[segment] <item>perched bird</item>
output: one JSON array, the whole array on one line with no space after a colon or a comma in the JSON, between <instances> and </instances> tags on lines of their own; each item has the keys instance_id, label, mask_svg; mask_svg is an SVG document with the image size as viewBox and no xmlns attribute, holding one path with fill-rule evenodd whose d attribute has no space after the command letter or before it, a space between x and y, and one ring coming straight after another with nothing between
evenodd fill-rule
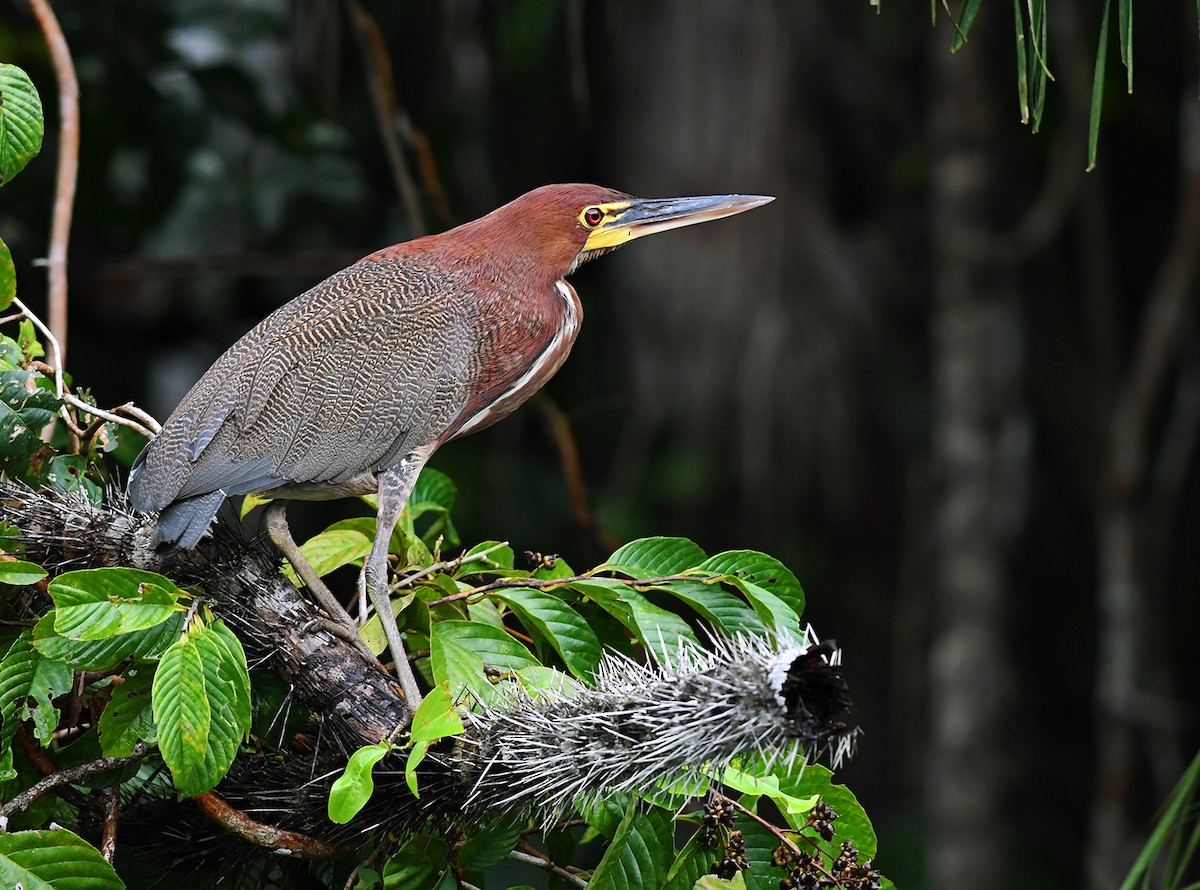
<instances>
[{"instance_id":1,"label":"perched bird","mask_svg":"<svg viewBox=\"0 0 1200 890\"><path fill-rule=\"evenodd\" d=\"M157 515L153 543L193 548L207 531L225 497L260 492L275 499L322 500L378 492L377 532L360 577L381 620L410 708L421 700L388 599L387 554L391 535L424 463L445 442L485 427L506 416L538 390L561 366L578 334L583 308L567 278L579 265L640 236L739 213L773 200L764 196L716 196L644 200L594 185L568 184L539 187L473 222L375 252L281 307L239 340L201 377L135 461L128 485L134 508ZM292 542L280 507L267 524L272 538L346 633L355 633L345 610L329 595Z\"/></svg>"}]
</instances>

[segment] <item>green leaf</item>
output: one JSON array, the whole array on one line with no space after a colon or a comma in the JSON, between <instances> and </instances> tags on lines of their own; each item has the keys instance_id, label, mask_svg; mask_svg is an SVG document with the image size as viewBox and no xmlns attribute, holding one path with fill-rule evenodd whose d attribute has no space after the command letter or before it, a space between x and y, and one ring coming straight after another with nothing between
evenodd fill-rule
<instances>
[{"instance_id":1,"label":"green leaf","mask_svg":"<svg viewBox=\"0 0 1200 890\"><path fill-rule=\"evenodd\" d=\"M730 766L720 776L721 783L731 789L756 797L768 796L785 815L795 816L808 813L817 802L818 795L814 793L799 798L781 787L779 777L771 774L761 776ZM805 820L801 819L800 824Z\"/></svg>"},{"instance_id":2,"label":"green leaf","mask_svg":"<svg viewBox=\"0 0 1200 890\"><path fill-rule=\"evenodd\" d=\"M6 63L0 63L0 185L5 184L18 174L41 149L44 130L42 106L37 90L25 72L16 66Z\"/></svg>"},{"instance_id":3,"label":"green leaf","mask_svg":"<svg viewBox=\"0 0 1200 890\"><path fill-rule=\"evenodd\" d=\"M209 623L198 617L194 624L162 657L152 685L152 702L155 721L158 727L160 752L171 771L181 799L208 791L224 776L236 755L241 741L250 729L249 684L244 655L239 644L218 618Z\"/></svg>"},{"instance_id":4,"label":"green leaf","mask_svg":"<svg viewBox=\"0 0 1200 890\"><path fill-rule=\"evenodd\" d=\"M49 381L40 375L23 369L0 371L0 444L0 468L13 477L36 482L36 472L31 465L31 458L40 452L48 453L48 448L40 437L40 430L53 419L60 403L49 386Z\"/></svg>"},{"instance_id":5,"label":"green leaf","mask_svg":"<svg viewBox=\"0 0 1200 890\"><path fill-rule=\"evenodd\" d=\"M361 747L351 755L344 770L331 787L328 805L328 819L337 824L347 824L366 805L374 790L373 767L391 751L393 746L385 740L376 744Z\"/></svg>"},{"instance_id":6,"label":"green leaf","mask_svg":"<svg viewBox=\"0 0 1200 890\"><path fill-rule=\"evenodd\" d=\"M431 633L431 666L436 684L448 684L451 695L456 701L466 689L485 700L490 700L493 694L492 686L486 676L485 667L503 671L538 665L537 661L525 647L503 631L488 625L458 620L447 620L434 623Z\"/></svg>"},{"instance_id":7,"label":"green leaf","mask_svg":"<svg viewBox=\"0 0 1200 890\"><path fill-rule=\"evenodd\" d=\"M1127 92L1131 94L1133 90L1133 48L1132 41L1133 25L1132 0L1118 0L1118 20L1119 38L1121 59L1127 70Z\"/></svg>"},{"instance_id":8,"label":"green leaf","mask_svg":"<svg viewBox=\"0 0 1200 890\"><path fill-rule=\"evenodd\" d=\"M622 594L622 600L630 607L639 642L661 662L669 664L674 662L682 646L699 647L699 642L690 626L678 615L654 604L633 589Z\"/></svg>"},{"instance_id":9,"label":"green leaf","mask_svg":"<svg viewBox=\"0 0 1200 890\"><path fill-rule=\"evenodd\" d=\"M689 840L676 856L668 872L663 890L692 890L696 882L709 872L714 853L714 851L701 845L699 841L700 835L698 831Z\"/></svg>"},{"instance_id":10,"label":"green leaf","mask_svg":"<svg viewBox=\"0 0 1200 890\"><path fill-rule=\"evenodd\" d=\"M460 717L454 709L454 701L450 693L448 684L438 684L422 701L413 717L410 736L412 747L406 760L405 773L406 782L414 797L419 797L416 775L416 769L424 758L431 744L443 738L460 734L465 730Z\"/></svg>"},{"instance_id":11,"label":"green leaf","mask_svg":"<svg viewBox=\"0 0 1200 890\"><path fill-rule=\"evenodd\" d=\"M732 878L724 879L712 874L704 875L695 882L693 890L747 890L747 886L743 872L736 872Z\"/></svg>"},{"instance_id":12,"label":"green leaf","mask_svg":"<svg viewBox=\"0 0 1200 890\"><path fill-rule=\"evenodd\" d=\"M158 626L145 630L113 636L105 639L77 641L58 635L54 629L55 614L51 612L44 616L33 629L33 644L43 656L59 661L77 670L96 671L109 670L128 658L141 662L155 662L182 634L185 613L180 611Z\"/></svg>"},{"instance_id":13,"label":"green leaf","mask_svg":"<svg viewBox=\"0 0 1200 890\"><path fill-rule=\"evenodd\" d=\"M69 572L55 578L49 586L49 593L56 606L55 630L59 635L75 640L98 640L158 626L185 608L177 602L183 594L169 579L151 572L126 568L99 568Z\"/></svg>"},{"instance_id":14,"label":"green leaf","mask_svg":"<svg viewBox=\"0 0 1200 890\"><path fill-rule=\"evenodd\" d=\"M68 830L56 829L0 834L0 886L28 890L123 890L125 885L96 849Z\"/></svg>"},{"instance_id":15,"label":"green leaf","mask_svg":"<svg viewBox=\"0 0 1200 890\"><path fill-rule=\"evenodd\" d=\"M803 614L805 607L805 594L795 574L777 559L766 554L752 550L733 550L718 554L704 561L699 568L709 571L733 576L738 580L747 581L769 592L790 607L798 616Z\"/></svg>"},{"instance_id":16,"label":"green leaf","mask_svg":"<svg viewBox=\"0 0 1200 890\"><path fill-rule=\"evenodd\" d=\"M980 0L965 0L956 24L956 33L951 45L951 52L956 52L966 44L969 30L979 10Z\"/></svg>"},{"instance_id":17,"label":"green leaf","mask_svg":"<svg viewBox=\"0 0 1200 890\"><path fill-rule=\"evenodd\" d=\"M457 861L460 867L467 871L481 871L505 859L515 847L522 835L524 826L520 824L500 824L481 829L466 840L457 852Z\"/></svg>"},{"instance_id":18,"label":"green leaf","mask_svg":"<svg viewBox=\"0 0 1200 890\"><path fill-rule=\"evenodd\" d=\"M702 549L689 539L678 537L650 537L636 540L625 544L612 554L601 568L626 568L638 570L629 574L640 578L671 575L686 571L703 563L707 556Z\"/></svg>"},{"instance_id":19,"label":"green leaf","mask_svg":"<svg viewBox=\"0 0 1200 890\"><path fill-rule=\"evenodd\" d=\"M426 835L417 834L411 836L388 861L384 869L384 890L434 890L448 869L449 846L442 838Z\"/></svg>"},{"instance_id":20,"label":"green leaf","mask_svg":"<svg viewBox=\"0 0 1200 890\"><path fill-rule=\"evenodd\" d=\"M450 513L456 499L457 489L454 483L447 475L429 467L425 467L418 478L405 508L412 522L428 513L434 514L434 520L422 537L432 545L439 535L443 535L448 546L455 547L460 546L460 538L451 520Z\"/></svg>"},{"instance_id":21,"label":"green leaf","mask_svg":"<svg viewBox=\"0 0 1200 890\"><path fill-rule=\"evenodd\" d=\"M1097 163L1098 141L1103 99L1106 55L1108 39L1108 29L1110 10L1110 0L1105 0L1101 18L1100 34L1094 70L1089 122L1088 155L1087 172L1093 171Z\"/></svg>"},{"instance_id":22,"label":"green leaf","mask_svg":"<svg viewBox=\"0 0 1200 890\"><path fill-rule=\"evenodd\" d=\"M818 841L825 850L835 856L843 840L851 840L860 852L860 859L875 859L877 852L877 837L869 819L863 808L854 795L846 786L832 783L832 771L818 764L798 765L790 774L781 763L772 774L778 776L780 789L791 797L799 799L817 795L838 813L839 818L832 823L836 833L832 842ZM799 828L806 820L806 813L792 814L784 813L791 827Z\"/></svg>"},{"instance_id":23,"label":"green leaf","mask_svg":"<svg viewBox=\"0 0 1200 890\"><path fill-rule=\"evenodd\" d=\"M152 669L134 666L128 669L123 676L124 682L116 686L98 721L98 738L105 757L129 757L139 740L155 743L157 736L152 705L151 690Z\"/></svg>"},{"instance_id":24,"label":"green leaf","mask_svg":"<svg viewBox=\"0 0 1200 890\"><path fill-rule=\"evenodd\" d=\"M349 564L361 564L361 560L371 551L373 539L359 530L346 528L330 528L309 539L299 549L319 577L323 577L336 569ZM284 564L283 572L296 586L300 586L300 582L294 570L289 564Z\"/></svg>"},{"instance_id":25,"label":"green leaf","mask_svg":"<svg viewBox=\"0 0 1200 890\"><path fill-rule=\"evenodd\" d=\"M10 250L4 242L0 239L0 311L7 311L16 295L16 273Z\"/></svg>"},{"instance_id":26,"label":"green leaf","mask_svg":"<svg viewBox=\"0 0 1200 890\"><path fill-rule=\"evenodd\" d=\"M32 562L19 561L0 561L0 583L8 584L16 586L23 586L36 583L47 576L46 570Z\"/></svg>"},{"instance_id":27,"label":"green leaf","mask_svg":"<svg viewBox=\"0 0 1200 890\"><path fill-rule=\"evenodd\" d=\"M531 635L547 641L563 660L570 672L581 679L589 679L601 659L601 646L594 632L580 614L560 597L553 592L522 588L505 590L493 596L507 604Z\"/></svg>"},{"instance_id":28,"label":"green leaf","mask_svg":"<svg viewBox=\"0 0 1200 890\"><path fill-rule=\"evenodd\" d=\"M746 602L714 583L705 583L698 581L672 581L664 583L661 588L696 611L701 617L723 633L732 636L740 634L761 635L765 632L765 626L755 612Z\"/></svg>"},{"instance_id":29,"label":"green leaf","mask_svg":"<svg viewBox=\"0 0 1200 890\"><path fill-rule=\"evenodd\" d=\"M655 806L645 813L640 811L639 802L636 798L631 800L609 847L593 873L590 885L608 890L637 890L661 886L674 858L674 828L671 814Z\"/></svg>"},{"instance_id":30,"label":"green leaf","mask_svg":"<svg viewBox=\"0 0 1200 890\"><path fill-rule=\"evenodd\" d=\"M750 819L744 818L738 820L738 828L742 831L747 860L751 867L741 873L748 890L778 890L781 872L772 863L773 852L779 845L779 839L764 827Z\"/></svg>"},{"instance_id":31,"label":"green leaf","mask_svg":"<svg viewBox=\"0 0 1200 890\"><path fill-rule=\"evenodd\" d=\"M36 737L44 743L48 741L58 721L59 713L53 706L52 699L71 690L73 673L64 665L41 656L31 643L32 631L26 628L14 641L0 664L0 782L13 778L11 745L18 725L23 719L34 719Z\"/></svg>"}]
</instances>

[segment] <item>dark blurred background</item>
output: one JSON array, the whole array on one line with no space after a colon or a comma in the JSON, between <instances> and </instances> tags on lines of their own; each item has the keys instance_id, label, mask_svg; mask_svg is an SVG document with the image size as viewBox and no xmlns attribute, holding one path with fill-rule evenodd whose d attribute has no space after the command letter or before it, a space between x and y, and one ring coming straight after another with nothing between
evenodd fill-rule
<instances>
[{"instance_id":1,"label":"dark blurred background","mask_svg":"<svg viewBox=\"0 0 1200 890\"><path fill-rule=\"evenodd\" d=\"M1160 804L1197 747L1200 353L1195 309L1200 250L1200 131L1196 7L1189 1L1137 6L1135 94L1127 95L1112 38L1098 169L1084 174L1100 3L1051 3L1048 65L1054 77L1040 134L1020 124L1012 7L984 2L966 48L951 55L952 21L923 4L773 0L451 0L361 1L383 40L399 113L392 122L429 231L467 220L547 181L597 181L644 197L749 191L779 198L753 214L640 242L574 276L588 316L572 358L547 389L553 406L528 406L495 428L440 451L433 462L459 483L458 525L466 542L496 537L588 567L605 557L604 536L687 535L711 552L744 547L766 550L792 566L809 593L808 619L843 646L863 741L843 776L877 822L881 866L902 888L1117 887ZM416 234L384 144L354 6L323 0L95 0L57 5L82 85L81 172L71 248L69 371L105 405L135 399L161 419L213 358L270 310L365 253ZM13 251L22 297L41 306L56 149L56 88L41 38L24 3L1 0L0 57L30 71L48 109L44 155L0 194L0 233ZM569 418L600 533L579 524L550 424L555 405ZM355 508L342 502L300 518L312 531Z\"/></svg>"}]
</instances>

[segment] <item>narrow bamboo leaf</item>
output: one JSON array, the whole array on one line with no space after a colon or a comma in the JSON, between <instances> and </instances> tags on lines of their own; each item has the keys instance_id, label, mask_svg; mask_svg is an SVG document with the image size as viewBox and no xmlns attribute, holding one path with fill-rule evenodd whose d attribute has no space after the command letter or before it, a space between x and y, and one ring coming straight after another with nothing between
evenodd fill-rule
<instances>
[{"instance_id":1,"label":"narrow bamboo leaf","mask_svg":"<svg viewBox=\"0 0 1200 890\"><path fill-rule=\"evenodd\" d=\"M25 72L16 66L6 63L0 63L0 185L5 184L24 168L29 161L40 152L44 128L42 106L36 88Z\"/></svg>"},{"instance_id":2,"label":"narrow bamboo leaf","mask_svg":"<svg viewBox=\"0 0 1200 890\"><path fill-rule=\"evenodd\" d=\"M1097 160L1098 144L1104 86L1104 69L1107 47L1110 0L1105 0L1102 14L1099 41L1094 71L1089 126L1088 151L1088 161L1086 169L1089 173L1095 168ZM1200 3L1198 3L1198 14L1200 14Z\"/></svg>"},{"instance_id":3,"label":"narrow bamboo leaf","mask_svg":"<svg viewBox=\"0 0 1200 890\"><path fill-rule=\"evenodd\" d=\"M492 697L492 688L487 676L487 668L500 671L511 670L539 664L528 649L502 630L486 625L467 621L447 620L434 623L430 642L432 670L436 684L447 683L453 698L457 700L467 689L486 701Z\"/></svg>"},{"instance_id":4,"label":"narrow bamboo leaf","mask_svg":"<svg viewBox=\"0 0 1200 890\"><path fill-rule=\"evenodd\" d=\"M955 29L955 36L954 41L957 43L966 43L966 35L960 27L958 19L953 14L949 5L949 0L942 0L942 5L948 17L951 21Z\"/></svg>"},{"instance_id":5,"label":"narrow bamboo leaf","mask_svg":"<svg viewBox=\"0 0 1200 890\"><path fill-rule=\"evenodd\" d=\"M0 835L0 886L28 890L73 890L80 887L89 890L124 890L125 885L99 851L70 831L63 829L14 832Z\"/></svg>"},{"instance_id":6,"label":"narrow bamboo leaf","mask_svg":"<svg viewBox=\"0 0 1200 890\"><path fill-rule=\"evenodd\" d=\"M602 567L625 568L636 570L629 573L636 577L664 576L682 572L701 564L707 556L700 547L688 539L677 537L652 537L635 540L624 545L611 555Z\"/></svg>"},{"instance_id":7,"label":"narrow bamboo leaf","mask_svg":"<svg viewBox=\"0 0 1200 890\"><path fill-rule=\"evenodd\" d=\"M1132 39L1133 25L1132 0L1118 0L1118 21L1121 58L1127 72L1127 92L1131 94L1133 90L1133 50Z\"/></svg>"},{"instance_id":8,"label":"narrow bamboo leaf","mask_svg":"<svg viewBox=\"0 0 1200 890\"><path fill-rule=\"evenodd\" d=\"M9 248L0 239L0 312L8 309L16 295L16 279L15 268Z\"/></svg>"},{"instance_id":9,"label":"narrow bamboo leaf","mask_svg":"<svg viewBox=\"0 0 1200 890\"><path fill-rule=\"evenodd\" d=\"M1036 17L1031 13L1031 34L1034 38L1034 44L1037 49L1037 56L1040 64L1034 71L1034 102L1031 123L1031 131L1038 134L1044 112L1048 81L1053 79L1046 63L1048 55L1048 27L1045 9L1045 0L1030 0L1032 10L1036 11Z\"/></svg>"},{"instance_id":10,"label":"narrow bamboo leaf","mask_svg":"<svg viewBox=\"0 0 1200 890\"><path fill-rule=\"evenodd\" d=\"M674 841L673 820L670 813L656 807L642 813L637 798L631 800L607 851L596 868L589 885L610 890L641 890L645 888L662 886L674 857Z\"/></svg>"},{"instance_id":11,"label":"narrow bamboo leaf","mask_svg":"<svg viewBox=\"0 0 1200 890\"><path fill-rule=\"evenodd\" d=\"M431 744L440 739L460 734L464 731L462 720L455 710L448 684L438 684L422 701L413 718L410 737L412 747L406 760L405 773L406 782L414 797L419 797L416 775L416 769L424 758Z\"/></svg>"},{"instance_id":12,"label":"narrow bamboo leaf","mask_svg":"<svg viewBox=\"0 0 1200 890\"><path fill-rule=\"evenodd\" d=\"M589 678L600 660L602 652L598 638L581 615L560 597L552 592L521 588L505 590L495 597L507 604L530 634L545 640L563 660L567 667L575 676L585 680Z\"/></svg>"},{"instance_id":13,"label":"narrow bamboo leaf","mask_svg":"<svg viewBox=\"0 0 1200 890\"><path fill-rule=\"evenodd\" d=\"M23 586L33 584L48 576L46 570L31 562L17 560L0 562L0 583L8 584L16 586Z\"/></svg>"},{"instance_id":14,"label":"narrow bamboo leaf","mask_svg":"<svg viewBox=\"0 0 1200 890\"><path fill-rule=\"evenodd\" d=\"M177 602L183 594L169 579L151 572L125 568L97 568L65 573L54 579L49 586L49 593L56 606L55 631L60 635L76 640L97 640L158 626L184 607Z\"/></svg>"},{"instance_id":15,"label":"narrow bamboo leaf","mask_svg":"<svg viewBox=\"0 0 1200 890\"><path fill-rule=\"evenodd\" d=\"M157 738L151 699L152 668L135 666L125 671L123 678L124 682L116 686L98 721L98 735L103 754L107 757L129 757L140 739L153 744Z\"/></svg>"},{"instance_id":16,"label":"narrow bamboo leaf","mask_svg":"<svg viewBox=\"0 0 1200 890\"><path fill-rule=\"evenodd\" d=\"M393 747L385 741L377 744L361 747L351 755L343 772L332 784L327 808L330 821L339 824L347 824L365 805L374 792L373 768Z\"/></svg>"},{"instance_id":17,"label":"narrow bamboo leaf","mask_svg":"<svg viewBox=\"0 0 1200 890\"><path fill-rule=\"evenodd\" d=\"M1030 119L1028 95L1028 64L1023 15L1020 0L1013 0L1015 23L1015 31L1018 93L1021 122L1028 125Z\"/></svg>"},{"instance_id":18,"label":"narrow bamboo leaf","mask_svg":"<svg viewBox=\"0 0 1200 890\"><path fill-rule=\"evenodd\" d=\"M966 44L970 28L979 10L980 0L966 0L961 10L957 25L957 31L951 46L951 52L956 52Z\"/></svg>"},{"instance_id":19,"label":"narrow bamboo leaf","mask_svg":"<svg viewBox=\"0 0 1200 890\"><path fill-rule=\"evenodd\" d=\"M58 635L54 629L54 612L44 616L33 629L32 643L42 655L65 664L77 670L96 671L109 670L128 658L142 662L155 662L182 634L185 612L176 612L170 619L155 627L126 634L120 634L100 640L74 640Z\"/></svg>"}]
</instances>

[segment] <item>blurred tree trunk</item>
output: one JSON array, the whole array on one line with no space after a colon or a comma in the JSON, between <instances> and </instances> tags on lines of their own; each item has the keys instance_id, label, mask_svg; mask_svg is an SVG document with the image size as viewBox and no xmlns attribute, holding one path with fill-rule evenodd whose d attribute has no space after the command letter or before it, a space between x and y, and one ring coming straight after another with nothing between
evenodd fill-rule
<instances>
[{"instance_id":1,"label":"blurred tree trunk","mask_svg":"<svg viewBox=\"0 0 1200 890\"><path fill-rule=\"evenodd\" d=\"M1028 482L1029 427L1023 396L1024 331L1017 291L1005 269L997 268L984 247L995 239L996 208L1006 176L1003 155L997 148L1001 98L988 92L986 83L996 81L981 27L975 25L970 51L950 55L945 28L936 28L930 41L932 91L929 125L931 172L929 202L933 284L932 323L933 360L932 459L938 487L935 497L935 617L929 663L929 725L926 790L930 829L928 857L929 887L938 890L998 890L1012 886L1003 869L1008 826L1004 782L1011 768L1005 734L1012 674L1005 629L1007 604L1011 599L1008 554L1023 523Z\"/></svg>"}]
</instances>

